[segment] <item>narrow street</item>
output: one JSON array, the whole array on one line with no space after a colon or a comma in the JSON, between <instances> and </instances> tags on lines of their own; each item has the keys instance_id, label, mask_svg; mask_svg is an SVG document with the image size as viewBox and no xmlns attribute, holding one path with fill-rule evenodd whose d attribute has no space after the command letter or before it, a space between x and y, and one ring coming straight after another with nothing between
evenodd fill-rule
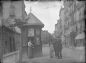
<instances>
[{"instance_id":1,"label":"narrow street","mask_svg":"<svg viewBox=\"0 0 86 63\"><path fill-rule=\"evenodd\" d=\"M57 1L49 0L15 0L0 0L0 63L84 63L85 61L85 31L86 33L85 27L85 23L84 25L85 20L84 13L85 3L83 2L79 2L79 0L55 0ZM58 58L54 57L57 56L58 56ZM52 59L51 57L52 55ZM59 58L61 59L58 59Z\"/></svg>"},{"instance_id":2,"label":"narrow street","mask_svg":"<svg viewBox=\"0 0 86 63\"><path fill-rule=\"evenodd\" d=\"M50 59L49 52L49 46L47 45L45 46L43 46L43 56L41 57L30 59L27 58L27 56L26 58L24 54L23 59L23 63L85 63L83 62L84 60L84 50L79 48L71 49L73 48L63 48L62 55L63 55L63 59L56 59L55 57L51 58Z\"/></svg>"}]
</instances>

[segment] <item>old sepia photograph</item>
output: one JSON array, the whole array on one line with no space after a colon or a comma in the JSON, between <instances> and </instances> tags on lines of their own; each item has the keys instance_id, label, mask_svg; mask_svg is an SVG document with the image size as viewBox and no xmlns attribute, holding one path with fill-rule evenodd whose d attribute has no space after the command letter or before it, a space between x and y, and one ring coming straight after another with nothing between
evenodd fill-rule
<instances>
[{"instance_id":1,"label":"old sepia photograph","mask_svg":"<svg viewBox=\"0 0 86 63\"><path fill-rule=\"evenodd\" d=\"M85 30L85 1L73 0L0 0L0 63L85 63Z\"/></svg>"}]
</instances>

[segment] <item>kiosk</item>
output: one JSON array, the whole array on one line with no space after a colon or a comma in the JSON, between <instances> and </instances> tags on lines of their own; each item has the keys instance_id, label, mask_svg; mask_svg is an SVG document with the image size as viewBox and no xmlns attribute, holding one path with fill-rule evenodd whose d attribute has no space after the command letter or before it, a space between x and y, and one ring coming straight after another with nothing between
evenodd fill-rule
<instances>
[{"instance_id":1,"label":"kiosk","mask_svg":"<svg viewBox=\"0 0 86 63\"><path fill-rule=\"evenodd\" d=\"M29 58L37 57L42 55L42 49L41 36L41 31L44 26L44 25L34 14L30 13L29 13L28 17L26 19L26 24L23 25L23 29L24 29L23 33L25 33L25 38L26 36L25 40L26 38L27 49L27 53ZM32 45L31 44L31 48L29 44L30 44L29 41L30 41Z\"/></svg>"}]
</instances>

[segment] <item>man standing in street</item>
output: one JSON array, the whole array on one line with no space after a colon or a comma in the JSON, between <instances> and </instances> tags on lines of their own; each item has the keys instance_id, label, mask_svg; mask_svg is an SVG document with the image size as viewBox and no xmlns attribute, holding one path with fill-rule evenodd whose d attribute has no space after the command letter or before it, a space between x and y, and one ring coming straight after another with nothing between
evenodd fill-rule
<instances>
[{"instance_id":1,"label":"man standing in street","mask_svg":"<svg viewBox=\"0 0 86 63\"><path fill-rule=\"evenodd\" d=\"M58 40L58 46L59 58L62 58L62 42L60 38Z\"/></svg>"},{"instance_id":2,"label":"man standing in street","mask_svg":"<svg viewBox=\"0 0 86 63\"><path fill-rule=\"evenodd\" d=\"M61 57L62 59L62 48L61 39L60 38L56 39L55 37L53 45L55 53L55 56L60 59Z\"/></svg>"}]
</instances>

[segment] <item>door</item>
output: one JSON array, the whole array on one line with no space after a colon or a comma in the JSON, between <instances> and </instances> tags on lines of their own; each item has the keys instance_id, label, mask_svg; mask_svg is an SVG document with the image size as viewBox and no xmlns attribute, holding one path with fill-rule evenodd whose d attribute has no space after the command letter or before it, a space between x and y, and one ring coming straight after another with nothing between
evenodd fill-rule
<instances>
[{"instance_id":1,"label":"door","mask_svg":"<svg viewBox=\"0 0 86 63\"><path fill-rule=\"evenodd\" d=\"M38 57L42 55L42 51L41 38L41 33L40 29L35 29L35 35L34 46L35 44L34 49L34 57Z\"/></svg>"}]
</instances>

